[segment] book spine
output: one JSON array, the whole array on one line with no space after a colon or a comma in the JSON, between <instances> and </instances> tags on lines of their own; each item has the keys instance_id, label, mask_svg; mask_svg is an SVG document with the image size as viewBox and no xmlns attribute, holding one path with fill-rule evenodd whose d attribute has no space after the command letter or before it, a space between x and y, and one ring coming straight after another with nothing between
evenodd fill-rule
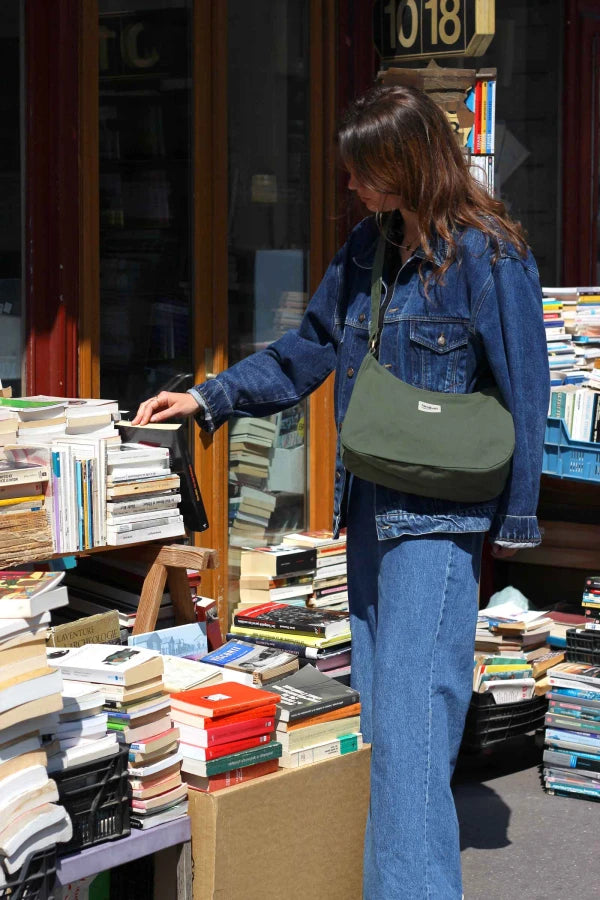
<instances>
[{"instance_id":1,"label":"book spine","mask_svg":"<svg viewBox=\"0 0 600 900\"><path fill-rule=\"evenodd\" d=\"M280 701L280 712L279 717L282 721L295 722L305 718L316 716L333 710L342 708L357 703L360 699L357 691L343 697L319 701L300 706L294 706L288 709L285 706L285 700Z\"/></svg>"},{"instance_id":2,"label":"book spine","mask_svg":"<svg viewBox=\"0 0 600 900\"><path fill-rule=\"evenodd\" d=\"M475 87L475 98L474 121L473 125L474 137L473 151L477 156L481 151L481 81L477 79Z\"/></svg>"},{"instance_id":3,"label":"book spine","mask_svg":"<svg viewBox=\"0 0 600 900\"><path fill-rule=\"evenodd\" d=\"M207 761L205 767L207 776L218 774L240 767L244 767L268 760L279 758L282 753L282 748L280 742L272 741L264 746L223 757L213 760Z\"/></svg>"},{"instance_id":4,"label":"book spine","mask_svg":"<svg viewBox=\"0 0 600 900\"><path fill-rule=\"evenodd\" d=\"M277 618L266 615L260 617L254 617L243 613L235 613L234 620L235 625L241 627L252 628L256 627L273 631L283 631L287 632L307 635L326 636L326 626L318 623L304 623L306 627L299 628L292 623L278 621Z\"/></svg>"},{"instance_id":5,"label":"book spine","mask_svg":"<svg viewBox=\"0 0 600 900\"><path fill-rule=\"evenodd\" d=\"M143 528L123 533L119 533L107 526L106 533L106 539L108 544L112 546L117 546L125 544L170 537L182 536L186 533L182 521L173 524L154 527Z\"/></svg>"},{"instance_id":6,"label":"book spine","mask_svg":"<svg viewBox=\"0 0 600 900\"><path fill-rule=\"evenodd\" d=\"M76 507L76 521L77 525L76 536L76 550L82 550L84 547L84 515L83 492L83 477L81 460L75 459L74 462L75 499Z\"/></svg>"},{"instance_id":7,"label":"book spine","mask_svg":"<svg viewBox=\"0 0 600 900\"><path fill-rule=\"evenodd\" d=\"M496 92L497 84L496 80L490 81L488 90L489 94L488 100L489 116L489 147L488 152L491 154L495 154L495 128L496 106Z\"/></svg>"},{"instance_id":8,"label":"book spine","mask_svg":"<svg viewBox=\"0 0 600 900\"><path fill-rule=\"evenodd\" d=\"M314 648L309 646L292 642L283 641L260 635L254 637L228 632L226 636L226 640L241 640L251 644L272 647L296 654L301 658L306 658L317 659L319 656L318 648Z\"/></svg>"},{"instance_id":9,"label":"book spine","mask_svg":"<svg viewBox=\"0 0 600 900\"><path fill-rule=\"evenodd\" d=\"M197 789L207 792L211 792L252 780L258 777L276 772L279 767L278 759L272 759L241 768L237 768L232 770L208 777L206 787Z\"/></svg>"},{"instance_id":10,"label":"book spine","mask_svg":"<svg viewBox=\"0 0 600 900\"><path fill-rule=\"evenodd\" d=\"M487 91L488 83L486 79L481 82L481 113L480 136L480 154L486 154L486 140L487 118Z\"/></svg>"}]
</instances>

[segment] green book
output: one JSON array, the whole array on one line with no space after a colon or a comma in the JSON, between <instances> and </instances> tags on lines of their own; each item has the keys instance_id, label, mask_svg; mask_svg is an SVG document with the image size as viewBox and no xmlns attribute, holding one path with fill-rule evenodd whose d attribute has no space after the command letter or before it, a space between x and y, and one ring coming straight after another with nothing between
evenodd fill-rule
<instances>
[{"instance_id":1,"label":"green book","mask_svg":"<svg viewBox=\"0 0 600 900\"><path fill-rule=\"evenodd\" d=\"M272 740L271 742L258 747L223 756L212 760L204 761L196 760L184 757L181 771L206 777L214 775L281 757L282 753L282 744Z\"/></svg>"}]
</instances>

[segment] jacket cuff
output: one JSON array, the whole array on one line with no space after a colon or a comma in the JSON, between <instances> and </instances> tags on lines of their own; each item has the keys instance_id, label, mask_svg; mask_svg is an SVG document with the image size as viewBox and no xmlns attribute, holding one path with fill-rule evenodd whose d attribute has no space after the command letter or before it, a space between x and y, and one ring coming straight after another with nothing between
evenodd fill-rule
<instances>
[{"instance_id":1,"label":"jacket cuff","mask_svg":"<svg viewBox=\"0 0 600 900\"><path fill-rule=\"evenodd\" d=\"M194 418L198 426L211 433L215 430L214 422L209 407L197 387L192 387L186 392L193 396L199 407L198 412L194 414Z\"/></svg>"},{"instance_id":2,"label":"jacket cuff","mask_svg":"<svg viewBox=\"0 0 600 900\"><path fill-rule=\"evenodd\" d=\"M489 534L489 539L494 543L498 542L507 546L515 545L533 547L539 545L543 539L539 530L537 516L495 515Z\"/></svg>"}]
</instances>

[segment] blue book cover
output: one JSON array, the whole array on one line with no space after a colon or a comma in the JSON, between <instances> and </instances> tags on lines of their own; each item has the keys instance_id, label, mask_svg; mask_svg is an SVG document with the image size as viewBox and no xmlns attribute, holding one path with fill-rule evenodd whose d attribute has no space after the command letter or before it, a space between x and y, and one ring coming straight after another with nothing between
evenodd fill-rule
<instances>
[{"instance_id":1,"label":"blue book cover","mask_svg":"<svg viewBox=\"0 0 600 900\"><path fill-rule=\"evenodd\" d=\"M474 88L470 88L465 99L465 105L473 114L475 110L475 92ZM466 146L472 154L474 151L474 133L475 129L473 124L466 141Z\"/></svg>"},{"instance_id":2,"label":"blue book cover","mask_svg":"<svg viewBox=\"0 0 600 900\"><path fill-rule=\"evenodd\" d=\"M231 640L220 647L204 656L202 661L208 663L220 666L224 666L228 663L233 661L242 659L255 652L256 645L236 640Z\"/></svg>"},{"instance_id":3,"label":"blue book cover","mask_svg":"<svg viewBox=\"0 0 600 900\"><path fill-rule=\"evenodd\" d=\"M489 155L494 153L494 142L493 138L494 130L493 126L495 113L495 103L496 83L495 79L488 82L487 89L487 108L486 131L486 151Z\"/></svg>"},{"instance_id":4,"label":"blue book cover","mask_svg":"<svg viewBox=\"0 0 600 900\"><path fill-rule=\"evenodd\" d=\"M203 658L208 650L205 622L196 622L136 635L129 635L128 640L128 646L141 647L158 652L162 655L182 657L194 654L198 658Z\"/></svg>"}]
</instances>

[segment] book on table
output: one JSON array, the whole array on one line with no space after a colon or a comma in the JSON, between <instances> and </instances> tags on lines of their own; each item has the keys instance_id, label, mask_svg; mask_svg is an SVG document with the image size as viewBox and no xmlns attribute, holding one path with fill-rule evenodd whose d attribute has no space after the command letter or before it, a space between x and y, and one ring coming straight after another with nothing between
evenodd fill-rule
<instances>
[{"instance_id":1,"label":"book on table","mask_svg":"<svg viewBox=\"0 0 600 900\"><path fill-rule=\"evenodd\" d=\"M21 618L26 619L36 618L46 612L68 604L68 597L66 589L60 584L65 572L56 573L37 571L27 571L1 570L0 575L0 620Z\"/></svg>"},{"instance_id":2,"label":"book on table","mask_svg":"<svg viewBox=\"0 0 600 900\"><path fill-rule=\"evenodd\" d=\"M114 684L129 687L162 675L163 663L161 655L149 650L123 647L119 648L114 645L102 644L90 644L83 647L70 649L48 649L48 664L59 668L65 677L71 680L88 681L109 685Z\"/></svg>"},{"instance_id":3,"label":"book on table","mask_svg":"<svg viewBox=\"0 0 600 900\"><path fill-rule=\"evenodd\" d=\"M171 704L173 712L177 710L208 718L215 718L242 712L274 702L273 694L278 694L273 688L267 691L233 682L223 682L216 685L191 690L171 695Z\"/></svg>"},{"instance_id":4,"label":"book on table","mask_svg":"<svg viewBox=\"0 0 600 900\"><path fill-rule=\"evenodd\" d=\"M189 774L206 777L265 761L280 758L282 751L281 744L275 741L271 741L262 745L214 759L205 761L183 757L182 770L185 777Z\"/></svg>"},{"instance_id":5,"label":"book on table","mask_svg":"<svg viewBox=\"0 0 600 900\"><path fill-rule=\"evenodd\" d=\"M267 775L277 772L279 768L279 757L271 760L267 760L213 775L207 776L195 775L188 772L185 773L186 782L189 788L207 793L211 793Z\"/></svg>"},{"instance_id":6,"label":"book on table","mask_svg":"<svg viewBox=\"0 0 600 900\"><path fill-rule=\"evenodd\" d=\"M171 694L179 693L203 685L212 685L224 681L222 670L201 660L186 659L185 657L176 657L163 655L164 667L163 679L165 690Z\"/></svg>"},{"instance_id":7,"label":"book on table","mask_svg":"<svg viewBox=\"0 0 600 900\"><path fill-rule=\"evenodd\" d=\"M278 703L278 720L291 722L342 707L358 703L360 699L358 691L339 682L309 664L295 672L271 683L266 689L276 691L280 696Z\"/></svg>"},{"instance_id":8,"label":"book on table","mask_svg":"<svg viewBox=\"0 0 600 900\"><path fill-rule=\"evenodd\" d=\"M185 725L197 730L211 731L242 723L264 719L269 720L275 716L277 711L276 698L271 694L269 701L258 706L238 712L218 717L204 716L173 708L171 713L173 722L180 727ZM208 737L208 744L212 739Z\"/></svg>"},{"instance_id":9,"label":"book on table","mask_svg":"<svg viewBox=\"0 0 600 900\"><path fill-rule=\"evenodd\" d=\"M224 674L228 677L232 671L238 672L247 679L244 683L251 684L261 684L298 669L298 658L296 654L267 647L254 646L245 642L232 640L227 642L220 647L203 657L203 663L211 664L226 670Z\"/></svg>"},{"instance_id":10,"label":"book on table","mask_svg":"<svg viewBox=\"0 0 600 900\"><path fill-rule=\"evenodd\" d=\"M281 743L283 752L293 752L336 739L346 735L360 733L360 716L349 716L343 719L309 725L290 731L276 731L275 739Z\"/></svg>"},{"instance_id":11,"label":"book on table","mask_svg":"<svg viewBox=\"0 0 600 900\"><path fill-rule=\"evenodd\" d=\"M246 738L273 732L275 728L275 713L271 715L258 717L241 721L219 724L220 720L215 720L215 727L203 728L185 724L178 724L182 743L199 747L211 747L227 745L233 741L242 740Z\"/></svg>"},{"instance_id":12,"label":"book on table","mask_svg":"<svg viewBox=\"0 0 600 900\"><path fill-rule=\"evenodd\" d=\"M312 609L302 606L294 606L283 603L271 602L254 607L247 608L234 615L234 624L239 627L258 628L311 635L312 634L326 638L333 638L345 634L349 631L349 618L348 613L336 610Z\"/></svg>"},{"instance_id":13,"label":"book on table","mask_svg":"<svg viewBox=\"0 0 600 900\"><path fill-rule=\"evenodd\" d=\"M258 575L281 576L314 571L316 567L316 551L312 548L302 548L279 545L262 547L242 550L240 565L242 576L251 575Z\"/></svg>"}]
</instances>

